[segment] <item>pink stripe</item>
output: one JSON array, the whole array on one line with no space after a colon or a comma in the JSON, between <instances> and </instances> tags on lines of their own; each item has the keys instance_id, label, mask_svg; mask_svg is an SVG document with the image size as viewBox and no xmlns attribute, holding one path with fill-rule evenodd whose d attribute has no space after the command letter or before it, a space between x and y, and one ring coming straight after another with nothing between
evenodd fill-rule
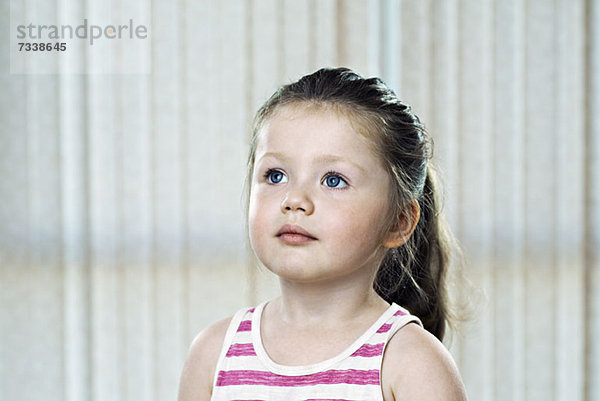
<instances>
[{"instance_id":1,"label":"pink stripe","mask_svg":"<svg viewBox=\"0 0 600 401\"><path fill-rule=\"evenodd\" d=\"M392 325L393 324L391 324L385 323L387 324L383 324L377 331L377 333L385 333L389 331L391 329Z\"/></svg>"},{"instance_id":2,"label":"pink stripe","mask_svg":"<svg viewBox=\"0 0 600 401\"><path fill-rule=\"evenodd\" d=\"M255 356L256 354L255 350L252 343L237 343L231 345L225 357L251 356Z\"/></svg>"},{"instance_id":3,"label":"pink stripe","mask_svg":"<svg viewBox=\"0 0 600 401\"><path fill-rule=\"evenodd\" d=\"M247 311L250 313L254 313L255 309L256 308L252 308Z\"/></svg>"},{"instance_id":4,"label":"pink stripe","mask_svg":"<svg viewBox=\"0 0 600 401\"><path fill-rule=\"evenodd\" d=\"M239 370L225 371L219 371L216 385L221 386L244 385L258 385L284 387L312 386L322 384L326 385L333 384L379 385L379 370L360 370L350 369L348 370L331 370L308 375L298 376L283 376L264 371Z\"/></svg>"},{"instance_id":5,"label":"pink stripe","mask_svg":"<svg viewBox=\"0 0 600 401\"><path fill-rule=\"evenodd\" d=\"M402 311L403 310L399 310L393 315L396 316L403 316L408 314Z\"/></svg>"},{"instance_id":6,"label":"pink stripe","mask_svg":"<svg viewBox=\"0 0 600 401\"><path fill-rule=\"evenodd\" d=\"M384 343L377 344L365 344L352 354L351 357L374 357L382 355L384 347Z\"/></svg>"},{"instance_id":7,"label":"pink stripe","mask_svg":"<svg viewBox=\"0 0 600 401\"><path fill-rule=\"evenodd\" d=\"M242 332L251 331L251 325L252 327L251 320L245 320L241 322L238 328L237 332Z\"/></svg>"}]
</instances>

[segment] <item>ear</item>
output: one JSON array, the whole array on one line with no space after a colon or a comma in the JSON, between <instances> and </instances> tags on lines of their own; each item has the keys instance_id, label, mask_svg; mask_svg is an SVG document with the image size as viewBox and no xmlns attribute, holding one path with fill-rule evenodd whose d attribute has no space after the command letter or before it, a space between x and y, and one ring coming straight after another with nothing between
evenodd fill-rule
<instances>
[{"instance_id":1,"label":"ear","mask_svg":"<svg viewBox=\"0 0 600 401\"><path fill-rule=\"evenodd\" d=\"M389 232L383 242L383 246L387 248L396 248L406 243L409 239L415 229L420 217L420 206L416 200L411 200L407 207L406 213L403 213L398 223L391 232Z\"/></svg>"}]
</instances>

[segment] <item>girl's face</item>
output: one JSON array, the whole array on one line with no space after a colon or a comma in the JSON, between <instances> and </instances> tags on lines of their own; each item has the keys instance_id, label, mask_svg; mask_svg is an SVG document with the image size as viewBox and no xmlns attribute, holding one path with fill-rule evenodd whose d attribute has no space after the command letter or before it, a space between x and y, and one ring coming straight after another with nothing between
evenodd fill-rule
<instances>
[{"instance_id":1,"label":"girl's face","mask_svg":"<svg viewBox=\"0 0 600 401\"><path fill-rule=\"evenodd\" d=\"M249 230L251 244L257 256L266 267L285 280L307 283L335 279L360 271L375 272L385 254L383 228L387 217L390 182L386 171L367 140L353 129L345 116L326 108L311 108L301 105L282 107L265 122L259 134L251 180L251 190L249 208Z\"/></svg>"}]
</instances>

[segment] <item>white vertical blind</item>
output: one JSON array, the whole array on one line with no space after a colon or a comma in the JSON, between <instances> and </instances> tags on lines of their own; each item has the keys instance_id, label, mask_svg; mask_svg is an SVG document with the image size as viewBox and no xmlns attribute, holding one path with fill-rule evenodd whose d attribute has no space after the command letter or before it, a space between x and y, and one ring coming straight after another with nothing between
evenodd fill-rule
<instances>
[{"instance_id":1,"label":"white vertical blind","mask_svg":"<svg viewBox=\"0 0 600 401\"><path fill-rule=\"evenodd\" d=\"M150 45L146 51L120 42L93 53L87 43L73 42L84 50L85 58L64 54L55 67L63 74L8 74L11 49L7 40L0 43L0 381L0 400L171 400L176 396L178 376L189 344L196 333L210 323L277 293L276 278L255 267L245 243L243 188L250 124L254 112L278 86L325 65L347 65L366 75L380 75L415 109L433 136L445 186L445 210L468 258L467 276L486 293L474 318L453 335L451 346L472 400L600 400L600 243L600 6L598 0L287 0L75 1L8 0L0 4L0 26L9 27L11 18L38 24L126 21L133 18L148 25ZM71 74L73 63L94 71L109 71L129 60L149 64L150 74Z\"/></svg>"},{"instance_id":2,"label":"white vertical blind","mask_svg":"<svg viewBox=\"0 0 600 401\"><path fill-rule=\"evenodd\" d=\"M586 59L585 65L586 77L584 84L585 107L584 126L585 149L584 154L586 172L584 186L585 198L584 202L585 250L584 259L585 279L584 292L585 306L584 337L586 341L583 345L585 362L584 369L584 395L591 400L600 399L600 382L597 378L600 371L600 346L596 340L600 335L600 232L598 223L600 222L600 1L588 1L584 10L586 33L586 45L585 49Z\"/></svg>"}]
</instances>

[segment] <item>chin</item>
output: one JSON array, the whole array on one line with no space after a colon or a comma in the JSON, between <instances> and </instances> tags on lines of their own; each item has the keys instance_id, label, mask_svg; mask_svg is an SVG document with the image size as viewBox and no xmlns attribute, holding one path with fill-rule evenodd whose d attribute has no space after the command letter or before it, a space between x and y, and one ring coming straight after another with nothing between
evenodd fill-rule
<instances>
[{"instance_id":1,"label":"chin","mask_svg":"<svg viewBox=\"0 0 600 401\"><path fill-rule=\"evenodd\" d=\"M281 279L301 283L308 283L313 281L318 280L318 276L317 272L309 270L306 266L291 264L287 264L284 266L278 266L276 267L265 265L266 268Z\"/></svg>"}]
</instances>

